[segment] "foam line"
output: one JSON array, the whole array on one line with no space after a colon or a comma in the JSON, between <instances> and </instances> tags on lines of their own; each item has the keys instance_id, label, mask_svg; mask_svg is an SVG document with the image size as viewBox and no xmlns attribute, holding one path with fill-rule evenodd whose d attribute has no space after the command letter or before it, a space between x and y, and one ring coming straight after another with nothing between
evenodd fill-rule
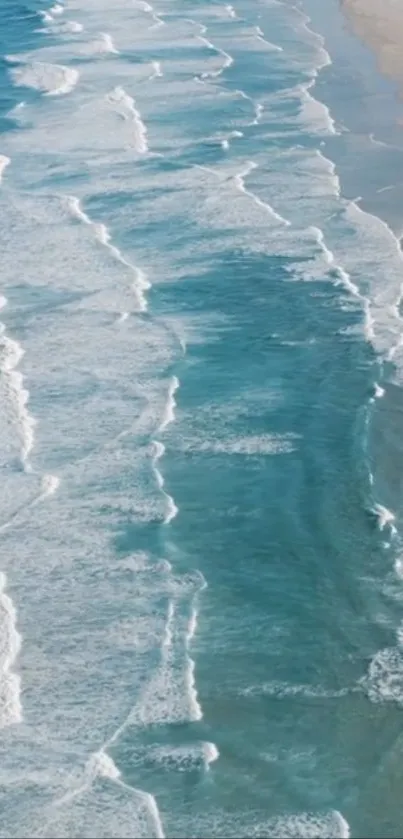
<instances>
[{"instance_id":1,"label":"foam line","mask_svg":"<svg viewBox=\"0 0 403 839\"><path fill-rule=\"evenodd\" d=\"M123 789L127 790L137 803L143 806L146 813L147 829L147 835L152 839L165 839L162 822L155 798L149 793L126 784L121 778L121 773L112 759L105 750L113 742L114 736L100 749L91 755L86 764L81 778L78 782L74 774L69 777L70 789L62 796L51 803L47 810L49 817L32 836L39 837L44 835L44 831L49 834L51 826L57 823L58 812L64 805L69 804L89 790L97 778L105 778Z\"/></svg>"},{"instance_id":2,"label":"foam line","mask_svg":"<svg viewBox=\"0 0 403 839\"><path fill-rule=\"evenodd\" d=\"M152 444L154 448L153 467L158 487L163 494L166 502L166 510L164 518L164 524L169 524L177 515L178 509L172 497L164 489L164 479L157 465L159 460L163 457L165 451L165 447L160 441L156 440ZM172 376L168 386L167 398L162 418L157 430L157 434L163 432L167 427L171 423L175 420L175 406L176 408L175 395L176 391L179 387L179 381L176 376Z\"/></svg>"},{"instance_id":3,"label":"foam line","mask_svg":"<svg viewBox=\"0 0 403 839\"><path fill-rule=\"evenodd\" d=\"M164 479L162 474L157 465L159 460L163 457L165 451L165 447L160 441L153 441L154 454L152 459L152 463L157 485L165 498L166 508L164 519L164 524L169 524L176 516L178 512L178 509L172 497L164 489Z\"/></svg>"},{"instance_id":4,"label":"foam line","mask_svg":"<svg viewBox=\"0 0 403 839\"><path fill-rule=\"evenodd\" d=\"M243 136L243 132L236 130L235 131L231 131L228 135L221 140L221 145L224 150L228 150L230 145L230 140L234 138L239 138Z\"/></svg>"},{"instance_id":5,"label":"foam line","mask_svg":"<svg viewBox=\"0 0 403 839\"><path fill-rule=\"evenodd\" d=\"M251 126L259 124L264 108L261 103L255 103L253 99L241 89L236 89L231 92L226 91L225 94L221 91L219 95L224 95L227 97L232 95L241 97L241 98L250 102L254 112L254 118L246 125Z\"/></svg>"},{"instance_id":6,"label":"foam line","mask_svg":"<svg viewBox=\"0 0 403 839\"><path fill-rule=\"evenodd\" d=\"M264 106L260 103L253 103L255 110L255 117L251 123L249 124L252 125L258 125L260 122L262 115L264 111Z\"/></svg>"},{"instance_id":7,"label":"foam line","mask_svg":"<svg viewBox=\"0 0 403 839\"><path fill-rule=\"evenodd\" d=\"M138 4L143 10L149 14L154 21L154 24L149 28L152 29L165 25L164 21L155 11L152 5L144 0L139 0Z\"/></svg>"},{"instance_id":8,"label":"foam line","mask_svg":"<svg viewBox=\"0 0 403 839\"><path fill-rule=\"evenodd\" d=\"M256 35L256 39L263 43L269 47L271 51L283 52L283 48L280 46L268 41L265 37L264 33L259 25L255 27Z\"/></svg>"},{"instance_id":9,"label":"foam line","mask_svg":"<svg viewBox=\"0 0 403 839\"><path fill-rule=\"evenodd\" d=\"M17 433L20 441L20 460L22 468L27 472L32 471L29 459L34 443L34 434L35 420L30 414L26 406L29 398L29 393L23 386L23 375L16 369L24 354L24 351L18 342L8 337L5 333L5 324L0 324L1 345L0 350L0 371L2 372L5 390L5 397L9 404L15 419Z\"/></svg>"},{"instance_id":10,"label":"foam line","mask_svg":"<svg viewBox=\"0 0 403 839\"><path fill-rule=\"evenodd\" d=\"M333 271L336 278L336 283L343 285L350 294L360 301L364 314L364 330L367 341L371 342L374 338L374 320L371 313L371 303L368 297L361 294L358 287L352 280L349 274L340 266L336 264L333 252L327 247L323 233L319 228L312 226L310 229L314 236L323 254L325 261Z\"/></svg>"},{"instance_id":11,"label":"foam line","mask_svg":"<svg viewBox=\"0 0 403 839\"><path fill-rule=\"evenodd\" d=\"M0 534L11 527L22 523L26 517L27 512L47 497L52 496L57 490L60 484L60 480L56 475L46 474L42 478L40 492L35 495L31 500L23 504L15 510L7 521L0 525Z\"/></svg>"},{"instance_id":12,"label":"foam line","mask_svg":"<svg viewBox=\"0 0 403 839\"><path fill-rule=\"evenodd\" d=\"M190 700L192 720L197 720L201 719L203 715L201 707L197 697L197 692L195 684L195 662L190 656L190 647L197 628L198 609L197 606L197 594L195 594L193 600L185 638L185 646L188 660L187 667L186 681L188 693ZM207 585L203 580L203 588Z\"/></svg>"},{"instance_id":13,"label":"foam line","mask_svg":"<svg viewBox=\"0 0 403 839\"><path fill-rule=\"evenodd\" d=\"M0 571L0 728L12 724L22 722L22 712L20 698L20 678L11 671L21 647L21 639L16 627L17 620L14 606L11 599L6 593L6 575Z\"/></svg>"},{"instance_id":14,"label":"foam line","mask_svg":"<svg viewBox=\"0 0 403 839\"><path fill-rule=\"evenodd\" d=\"M228 53L220 48L216 47L215 45L202 35L197 36L199 41L207 46L211 50L222 56L224 58L224 62L221 68L217 70L213 71L206 71L200 74L200 79L215 78L220 75L229 67L234 63L233 57ZM203 28L205 32L205 27L203 27Z\"/></svg>"},{"instance_id":15,"label":"foam line","mask_svg":"<svg viewBox=\"0 0 403 839\"><path fill-rule=\"evenodd\" d=\"M270 205L263 201L245 187L245 179L253 170L257 168L257 163L250 161L246 163L245 168L234 177L234 181L238 189L254 201L254 203L261 207L275 220L289 227L290 222L277 213Z\"/></svg>"},{"instance_id":16,"label":"foam line","mask_svg":"<svg viewBox=\"0 0 403 839\"><path fill-rule=\"evenodd\" d=\"M158 427L158 432L162 432L170 423L174 421L175 417L175 412L176 402L174 397L176 392L179 387L179 381L176 376L172 376L169 385L166 405L160 425Z\"/></svg>"},{"instance_id":17,"label":"foam line","mask_svg":"<svg viewBox=\"0 0 403 839\"><path fill-rule=\"evenodd\" d=\"M316 80L316 76L308 82L298 85L296 89L300 94L302 103L304 103L308 106L311 105L316 112L319 107L322 113L323 111L326 115L327 129L329 134L336 135L339 133L335 126L335 122L331 115L330 110L326 105L315 98L310 92L311 88L314 87Z\"/></svg>"},{"instance_id":18,"label":"foam line","mask_svg":"<svg viewBox=\"0 0 403 839\"><path fill-rule=\"evenodd\" d=\"M146 127L141 118L141 114L135 106L135 100L130 96L126 92L122 86L118 86L106 97L111 104L118 106L118 113L126 120L131 118L135 130L134 147L137 153L144 154L148 152L147 131Z\"/></svg>"},{"instance_id":19,"label":"foam line","mask_svg":"<svg viewBox=\"0 0 403 839\"><path fill-rule=\"evenodd\" d=\"M137 298L138 310L142 312L147 311L147 303L144 292L149 289L151 285L143 271L138 267L126 260L119 249L111 243L111 237L107 228L103 223L99 223L93 222L89 216L82 209L79 198L75 196L66 196L67 206L72 216L86 225L92 228L96 239L111 253L115 260L119 262L132 272L136 276L132 286Z\"/></svg>"}]
</instances>

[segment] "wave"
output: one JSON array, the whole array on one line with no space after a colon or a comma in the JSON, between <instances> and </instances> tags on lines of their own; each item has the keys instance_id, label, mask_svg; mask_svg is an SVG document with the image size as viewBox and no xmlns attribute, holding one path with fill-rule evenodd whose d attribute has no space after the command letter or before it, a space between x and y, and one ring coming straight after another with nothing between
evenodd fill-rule
<instances>
[{"instance_id":1,"label":"wave","mask_svg":"<svg viewBox=\"0 0 403 839\"><path fill-rule=\"evenodd\" d=\"M6 587L6 576L0 571L0 728L23 721L20 697L20 678L11 670L21 648L21 639L16 627L16 613L12 601L5 591Z\"/></svg>"},{"instance_id":2,"label":"wave","mask_svg":"<svg viewBox=\"0 0 403 839\"><path fill-rule=\"evenodd\" d=\"M199 27L202 34L197 36L197 39L211 50L223 57L224 61L222 67L216 70L202 72L198 77L202 80L209 78L216 78L232 65L234 60L230 54L220 48L215 46L210 40L205 37L205 33L207 32L207 27L202 24L197 24L197 22L191 19L189 19L191 23L196 23Z\"/></svg>"},{"instance_id":3,"label":"wave","mask_svg":"<svg viewBox=\"0 0 403 839\"><path fill-rule=\"evenodd\" d=\"M168 524L176 517L178 510L173 499L164 489L164 479L158 468L157 463L163 457L165 450L165 446L157 440L153 442L154 449L153 466L158 486L166 500L166 512L164 518L164 523ZM164 431L175 419L175 409L176 405L175 398L175 393L179 386L179 381L176 376L172 376L168 388L167 398L162 418L157 428L158 434Z\"/></svg>"},{"instance_id":4,"label":"wave","mask_svg":"<svg viewBox=\"0 0 403 839\"><path fill-rule=\"evenodd\" d=\"M125 726L144 726L160 724L181 723L200 720L203 716L201 707L198 701L194 675L195 664L189 653L191 644L197 625L197 602L198 594L205 586L205 582L200 574L191 584L195 592L181 591L182 586L180 582L178 594L171 599L168 606L165 634L162 646L160 663L141 693L137 704L128 717Z\"/></svg>"},{"instance_id":5,"label":"wave","mask_svg":"<svg viewBox=\"0 0 403 839\"><path fill-rule=\"evenodd\" d=\"M66 793L49 804L45 809L39 830L32 833L33 838L45 835L59 835L59 830L63 830L63 835L114 835L137 836L144 839L164 839L164 833L160 815L155 798L149 793L131 786L123 781L119 770L110 756L106 752L107 744L99 750L92 754L88 760L83 773L77 776L71 775L70 787Z\"/></svg>"},{"instance_id":6,"label":"wave","mask_svg":"<svg viewBox=\"0 0 403 839\"><path fill-rule=\"evenodd\" d=\"M114 258L132 272L135 278L132 288L137 299L137 311L143 312L147 310L147 302L144 292L150 288L150 283L141 268L134 265L127 260L116 246L112 244L110 234L106 226L102 223L93 222L86 212L81 208L80 200L75 196L66 196L67 206L72 216L92 228L96 238L103 246L107 248Z\"/></svg>"},{"instance_id":7,"label":"wave","mask_svg":"<svg viewBox=\"0 0 403 839\"><path fill-rule=\"evenodd\" d=\"M114 43L112 36L109 33L101 32L97 38L87 44L84 49L80 50L83 54L90 56L94 56L98 55L102 56L107 55L114 55L116 56L120 54Z\"/></svg>"},{"instance_id":8,"label":"wave","mask_svg":"<svg viewBox=\"0 0 403 839\"><path fill-rule=\"evenodd\" d=\"M24 355L24 351L19 343L6 335L4 324L0 324L0 370L2 374L4 391L3 395L5 408L8 409L20 443L20 462L25 472L31 471L30 456L34 443L34 430L36 422L27 409L27 404L29 397L29 393L23 385L24 379L23 375L16 369Z\"/></svg>"},{"instance_id":9,"label":"wave","mask_svg":"<svg viewBox=\"0 0 403 839\"><path fill-rule=\"evenodd\" d=\"M274 210L269 204L265 202L257 196L252 191L247 189L245 185L245 179L254 169L258 168L258 164L253 161L248 161L243 169L234 176L234 182L239 190L241 192L253 200L256 205L264 209L272 218L274 220L284 225L289 226L290 222Z\"/></svg>"},{"instance_id":10,"label":"wave","mask_svg":"<svg viewBox=\"0 0 403 839\"><path fill-rule=\"evenodd\" d=\"M154 455L152 460L154 472L155 473L157 485L159 489L163 494L166 501L166 510L164 516L164 523L169 524L176 516L178 512L178 509L173 499L164 489L164 479L157 465L159 460L162 458L165 452L165 446L158 441L153 441L154 451Z\"/></svg>"},{"instance_id":11,"label":"wave","mask_svg":"<svg viewBox=\"0 0 403 839\"><path fill-rule=\"evenodd\" d=\"M335 282L335 284L343 286L349 294L360 302L364 316L364 331L367 342L373 342L374 338L374 319L371 310L371 302L370 298L360 292L358 285L353 282L349 273L342 267L336 263L334 254L328 247L325 241L323 232L320 228L312 227L311 229L322 252L326 262L331 270L331 277Z\"/></svg>"},{"instance_id":12,"label":"wave","mask_svg":"<svg viewBox=\"0 0 403 839\"><path fill-rule=\"evenodd\" d=\"M154 746L148 747L145 753L141 755L141 759L146 761L146 763L162 767L165 769L174 769L180 772L198 771L199 770L208 771L211 763L215 762L219 757L219 753L217 748L214 743L204 741L199 743L193 743L182 746Z\"/></svg>"},{"instance_id":13,"label":"wave","mask_svg":"<svg viewBox=\"0 0 403 839\"><path fill-rule=\"evenodd\" d=\"M283 52L283 47L280 46L269 41L265 38L265 34L262 30L260 26L255 26L255 31L256 35L255 36L258 41L264 44L269 47L270 51Z\"/></svg>"},{"instance_id":14,"label":"wave","mask_svg":"<svg viewBox=\"0 0 403 839\"><path fill-rule=\"evenodd\" d=\"M77 84L79 79L79 72L75 69L60 65L41 62L33 61L25 63L21 66L10 69L10 75L16 85L32 88L41 92L48 96L54 96L65 95L71 92ZM18 60L13 57L12 60Z\"/></svg>"},{"instance_id":15,"label":"wave","mask_svg":"<svg viewBox=\"0 0 403 839\"><path fill-rule=\"evenodd\" d=\"M146 127L141 118L140 112L135 106L135 100L125 92L124 87L118 86L107 96L109 102L116 107L118 113L126 120L131 118L134 129L134 148L137 153L144 154L148 152L147 133Z\"/></svg>"},{"instance_id":16,"label":"wave","mask_svg":"<svg viewBox=\"0 0 403 839\"><path fill-rule=\"evenodd\" d=\"M135 5L139 7L143 10L150 15L154 22L150 28L152 29L157 28L164 25L165 23L161 16L155 11L153 6L144 0L135 0Z\"/></svg>"}]
</instances>

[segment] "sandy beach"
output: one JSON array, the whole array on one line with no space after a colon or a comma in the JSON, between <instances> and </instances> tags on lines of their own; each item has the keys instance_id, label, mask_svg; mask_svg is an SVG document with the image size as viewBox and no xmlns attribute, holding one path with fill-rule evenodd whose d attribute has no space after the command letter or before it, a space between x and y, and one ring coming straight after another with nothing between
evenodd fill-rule
<instances>
[{"instance_id":1,"label":"sandy beach","mask_svg":"<svg viewBox=\"0 0 403 839\"><path fill-rule=\"evenodd\" d=\"M356 35L375 52L381 72L401 83L401 92L403 96L403 0L341 0L341 6Z\"/></svg>"}]
</instances>

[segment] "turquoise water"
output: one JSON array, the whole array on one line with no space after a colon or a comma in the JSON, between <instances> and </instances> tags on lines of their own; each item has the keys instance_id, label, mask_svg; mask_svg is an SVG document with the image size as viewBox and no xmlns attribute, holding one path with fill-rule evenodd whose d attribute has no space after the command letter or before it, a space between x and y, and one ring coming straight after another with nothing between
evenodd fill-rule
<instances>
[{"instance_id":1,"label":"turquoise water","mask_svg":"<svg viewBox=\"0 0 403 839\"><path fill-rule=\"evenodd\" d=\"M374 60L345 29L336 2L217 2L76 0L51 7L7 1L0 18L1 184L0 505L1 571L0 614L1 836L82 837L397 837L401 834L401 708L403 696L401 524L402 297L401 223L398 176L402 156L394 86L378 77Z\"/></svg>"}]
</instances>

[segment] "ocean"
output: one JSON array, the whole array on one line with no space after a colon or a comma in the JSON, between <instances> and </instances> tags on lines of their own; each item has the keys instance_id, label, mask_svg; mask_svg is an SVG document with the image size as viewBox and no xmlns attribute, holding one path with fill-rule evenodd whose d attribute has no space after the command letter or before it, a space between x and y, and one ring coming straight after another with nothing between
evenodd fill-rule
<instances>
[{"instance_id":1,"label":"ocean","mask_svg":"<svg viewBox=\"0 0 403 839\"><path fill-rule=\"evenodd\" d=\"M3 0L0 16L0 321L0 837L222 837L400 837L402 826L403 587L402 532L403 291L400 109L394 84L379 75L373 55L348 31L336 0L221 2L217 0L71 0L53 5L45 0Z\"/></svg>"}]
</instances>

